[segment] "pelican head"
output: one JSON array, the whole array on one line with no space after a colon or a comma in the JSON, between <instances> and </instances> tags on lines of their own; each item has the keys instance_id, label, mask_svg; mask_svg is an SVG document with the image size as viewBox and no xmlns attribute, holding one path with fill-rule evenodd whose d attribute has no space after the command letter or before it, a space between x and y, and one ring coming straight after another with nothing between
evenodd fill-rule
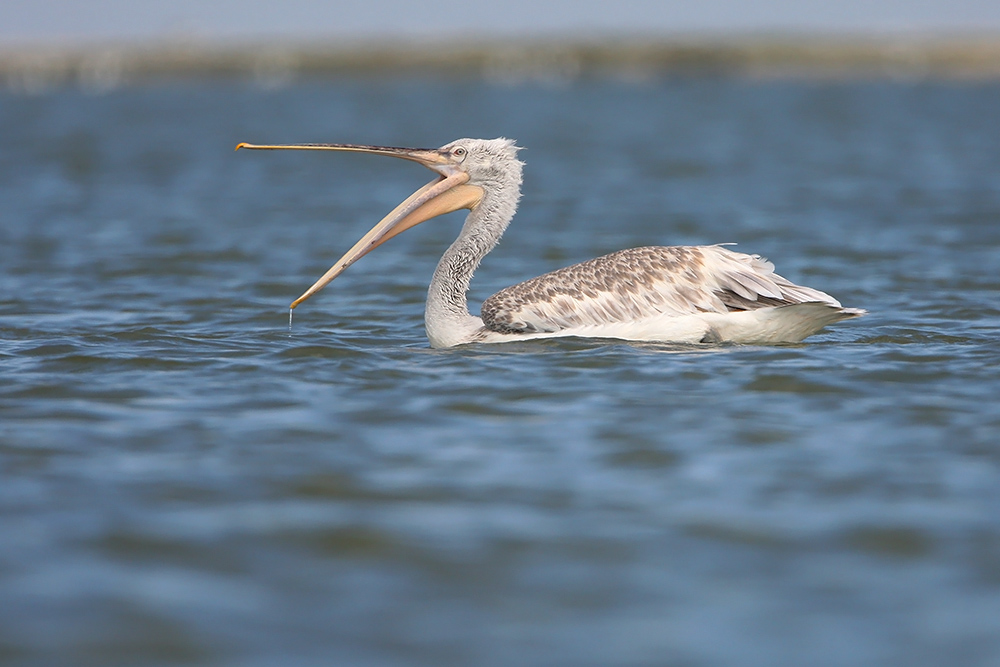
<instances>
[{"instance_id":1,"label":"pelican head","mask_svg":"<svg viewBox=\"0 0 1000 667\"><path fill-rule=\"evenodd\" d=\"M317 150L358 152L389 156L416 162L435 172L439 176L409 196L366 234L312 286L289 306L293 309L331 282L353 263L389 239L426 220L464 208L475 211L490 193L511 186L519 191L522 164L517 158L517 147L514 141L503 138L489 140L477 139L459 139L436 149L422 149L364 145L315 143L279 145L259 145L240 143L235 149L276 150Z\"/></svg>"}]
</instances>

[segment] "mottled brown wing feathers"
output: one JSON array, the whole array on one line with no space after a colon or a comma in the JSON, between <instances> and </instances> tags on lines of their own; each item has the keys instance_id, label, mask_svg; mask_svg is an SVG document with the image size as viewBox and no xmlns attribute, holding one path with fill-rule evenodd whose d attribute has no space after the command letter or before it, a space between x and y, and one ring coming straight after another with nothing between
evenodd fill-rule
<instances>
[{"instance_id":1,"label":"mottled brown wing feathers","mask_svg":"<svg viewBox=\"0 0 1000 667\"><path fill-rule=\"evenodd\" d=\"M773 265L763 258L734 252L720 246L642 247L623 250L549 273L504 289L485 301L482 307L482 318L486 327L494 331L511 333L554 332L574 327L634 321L665 315L679 316L704 312L720 313L811 301L841 305L826 293L793 284L773 272Z\"/></svg>"}]
</instances>

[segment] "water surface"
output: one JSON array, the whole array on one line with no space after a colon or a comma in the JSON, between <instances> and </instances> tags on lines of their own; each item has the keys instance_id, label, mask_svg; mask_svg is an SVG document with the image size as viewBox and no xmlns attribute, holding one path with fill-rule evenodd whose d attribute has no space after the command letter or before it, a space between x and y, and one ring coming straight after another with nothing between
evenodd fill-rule
<instances>
[{"instance_id":1,"label":"water surface","mask_svg":"<svg viewBox=\"0 0 1000 667\"><path fill-rule=\"evenodd\" d=\"M271 89L241 82L169 82L91 93L68 88L32 94L0 93L0 597L0 664L711 665L996 664L1000 659L1000 200L1000 85L950 82L768 82L721 78L502 84L390 79L303 82ZM377 220L430 176L416 165L364 155L232 152L237 142L339 141L423 146L501 134L519 139L527 166L521 212L473 281L472 300L554 268L632 245L731 242L772 259L781 273L872 313L794 346L699 348L572 339L431 351L422 332L422 299L435 262L460 225L461 213L421 226L366 257L299 310L289 332L286 307Z\"/></svg>"}]
</instances>

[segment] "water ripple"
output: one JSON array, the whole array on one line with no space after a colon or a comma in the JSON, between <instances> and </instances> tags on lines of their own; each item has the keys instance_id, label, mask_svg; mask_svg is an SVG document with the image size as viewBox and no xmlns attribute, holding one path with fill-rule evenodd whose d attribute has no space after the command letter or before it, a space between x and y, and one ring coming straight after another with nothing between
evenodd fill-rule
<instances>
[{"instance_id":1,"label":"water ripple","mask_svg":"<svg viewBox=\"0 0 1000 667\"><path fill-rule=\"evenodd\" d=\"M12 142L0 163L0 597L0 662L127 664L581 664L993 664L1000 656L1000 414L997 410L1000 246L999 88L986 83L751 81L697 78L636 83L583 80L561 89L443 80L312 81L270 91L221 81L118 89L97 95L60 89L35 95L0 93L0 129ZM474 302L513 282L630 244L739 242L741 250L767 255L787 277L824 289L870 314L793 346L685 346L568 339L431 350L423 333L422 300L437 257L458 230L453 218L426 224L378 249L288 319L287 303L424 178L405 165L313 155L233 155L235 142L257 138L440 144L457 134L516 136L528 149L523 209L472 285Z\"/></svg>"}]
</instances>

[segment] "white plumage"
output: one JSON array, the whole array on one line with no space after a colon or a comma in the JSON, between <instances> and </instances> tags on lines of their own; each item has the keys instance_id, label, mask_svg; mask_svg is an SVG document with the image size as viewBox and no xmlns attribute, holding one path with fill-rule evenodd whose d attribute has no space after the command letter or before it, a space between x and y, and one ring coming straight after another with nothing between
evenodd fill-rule
<instances>
[{"instance_id":1,"label":"white plumage","mask_svg":"<svg viewBox=\"0 0 1000 667\"><path fill-rule=\"evenodd\" d=\"M460 139L439 149L414 149L336 144L303 144L271 147L240 144L239 148L338 150L383 154L419 162L441 176L413 194L368 233L294 304L293 308L330 282L353 262L389 238L425 220L461 208L471 209L458 237L442 256L429 287L424 321L433 347L446 347L474 342L490 343L562 336L571 336L685 343L720 343L769 344L798 342L835 322L862 315L863 310L844 307L827 293L794 284L774 272L773 264L758 256L738 253L721 246L647 247L623 250L549 273L502 290L485 301L479 318L468 312L467 294L473 273L483 258L496 245L515 213L520 195L522 168L514 142L503 138L491 140Z\"/></svg>"}]
</instances>

